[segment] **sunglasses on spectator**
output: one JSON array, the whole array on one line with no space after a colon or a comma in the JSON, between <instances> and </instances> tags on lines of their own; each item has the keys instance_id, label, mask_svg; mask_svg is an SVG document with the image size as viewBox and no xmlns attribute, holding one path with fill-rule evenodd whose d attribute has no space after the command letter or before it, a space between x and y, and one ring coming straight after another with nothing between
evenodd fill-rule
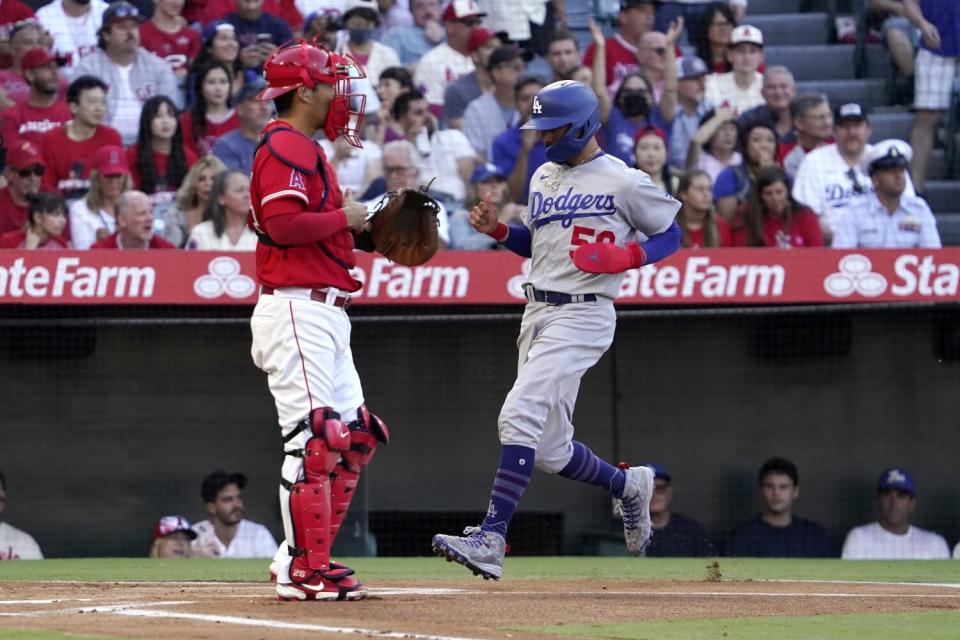
<instances>
[{"instance_id":1,"label":"sunglasses on spectator","mask_svg":"<svg viewBox=\"0 0 960 640\"><path fill-rule=\"evenodd\" d=\"M405 166L384 166L383 168L385 174L398 174L410 171L413 167Z\"/></svg>"},{"instance_id":2,"label":"sunglasses on spectator","mask_svg":"<svg viewBox=\"0 0 960 640\"><path fill-rule=\"evenodd\" d=\"M862 194L865 190L858 180L856 171L852 167L847 171L846 176L851 180L854 193L858 194Z\"/></svg>"},{"instance_id":3,"label":"sunglasses on spectator","mask_svg":"<svg viewBox=\"0 0 960 640\"><path fill-rule=\"evenodd\" d=\"M474 17L468 17L470 18L465 18L458 20L463 24L469 27L475 27L481 25L481 19Z\"/></svg>"},{"instance_id":4,"label":"sunglasses on spectator","mask_svg":"<svg viewBox=\"0 0 960 640\"><path fill-rule=\"evenodd\" d=\"M139 17L140 14L138 9L133 6L113 4L111 8L112 11L111 20L116 19L134 18Z\"/></svg>"},{"instance_id":5,"label":"sunglasses on spectator","mask_svg":"<svg viewBox=\"0 0 960 640\"><path fill-rule=\"evenodd\" d=\"M24 169L18 170L18 173L21 178L27 178L31 176L31 175L39 177L44 175L45 171L45 167L38 165Z\"/></svg>"},{"instance_id":6,"label":"sunglasses on spectator","mask_svg":"<svg viewBox=\"0 0 960 640\"><path fill-rule=\"evenodd\" d=\"M650 50L654 52L659 56L664 56L666 51L666 47L646 47Z\"/></svg>"}]
</instances>

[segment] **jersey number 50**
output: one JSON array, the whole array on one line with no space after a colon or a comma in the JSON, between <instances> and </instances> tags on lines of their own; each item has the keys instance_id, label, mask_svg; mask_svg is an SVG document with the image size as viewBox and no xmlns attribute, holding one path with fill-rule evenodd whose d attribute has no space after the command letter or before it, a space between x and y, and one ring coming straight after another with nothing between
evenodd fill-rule
<instances>
[{"instance_id":1,"label":"jersey number 50","mask_svg":"<svg viewBox=\"0 0 960 640\"><path fill-rule=\"evenodd\" d=\"M599 232L592 228L574 225L572 230L571 239L571 244L574 248L569 252L572 259L575 248L581 246L595 242L615 243L615 236L613 232L609 230L603 230Z\"/></svg>"}]
</instances>

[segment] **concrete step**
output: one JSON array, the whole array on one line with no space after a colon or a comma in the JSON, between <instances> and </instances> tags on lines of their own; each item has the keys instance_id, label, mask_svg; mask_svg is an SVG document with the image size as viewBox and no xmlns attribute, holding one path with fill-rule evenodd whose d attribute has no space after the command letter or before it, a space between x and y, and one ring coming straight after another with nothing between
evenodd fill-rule
<instances>
[{"instance_id":1,"label":"concrete step","mask_svg":"<svg viewBox=\"0 0 960 640\"><path fill-rule=\"evenodd\" d=\"M955 211L953 212L943 212L935 214L938 231L940 235L941 241L944 246L960 246L960 212Z\"/></svg>"},{"instance_id":2,"label":"concrete step","mask_svg":"<svg viewBox=\"0 0 960 640\"><path fill-rule=\"evenodd\" d=\"M849 102L855 102L859 103L869 110L885 105L887 97L886 82L880 79L865 79L861 80L822 80L797 82L797 91L824 92L829 98L832 107Z\"/></svg>"},{"instance_id":3,"label":"concrete step","mask_svg":"<svg viewBox=\"0 0 960 640\"><path fill-rule=\"evenodd\" d=\"M742 23L752 25L763 31L765 46L784 45L827 44L826 13L791 13L787 14L753 15L748 13Z\"/></svg>"},{"instance_id":4,"label":"concrete step","mask_svg":"<svg viewBox=\"0 0 960 640\"><path fill-rule=\"evenodd\" d=\"M872 143L891 138L909 141L912 126L914 118L914 114L909 112L888 112L884 113L874 113L869 116L872 131L870 141Z\"/></svg>"},{"instance_id":5,"label":"concrete step","mask_svg":"<svg viewBox=\"0 0 960 640\"><path fill-rule=\"evenodd\" d=\"M797 81L829 80L849 80L854 78L854 45L772 45L765 48L765 60L767 65L784 65L792 71ZM867 50L869 64L867 78L886 79L889 67L888 57L881 45L870 45Z\"/></svg>"},{"instance_id":6,"label":"concrete step","mask_svg":"<svg viewBox=\"0 0 960 640\"><path fill-rule=\"evenodd\" d=\"M960 201L960 181L956 180L927 180L925 195L930 206L934 212L947 212L956 210L958 201Z\"/></svg>"},{"instance_id":7,"label":"concrete step","mask_svg":"<svg viewBox=\"0 0 960 640\"><path fill-rule=\"evenodd\" d=\"M798 13L802 11L803 0L749 0L747 17L764 14Z\"/></svg>"}]
</instances>

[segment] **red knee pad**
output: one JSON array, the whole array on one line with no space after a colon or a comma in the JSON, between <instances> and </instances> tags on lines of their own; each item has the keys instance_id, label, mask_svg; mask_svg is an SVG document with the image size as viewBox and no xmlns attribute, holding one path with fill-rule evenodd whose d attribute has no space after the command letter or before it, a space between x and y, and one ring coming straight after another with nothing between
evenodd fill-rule
<instances>
[{"instance_id":1,"label":"red knee pad","mask_svg":"<svg viewBox=\"0 0 960 640\"><path fill-rule=\"evenodd\" d=\"M350 448L351 436L349 427L342 422L339 414L328 407L321 407L312 412L310 418L310 427L312 435L304 447L304 469L308 483L319 482L326 479L329 473L335 469L342 453Z\"/></svg>"},{"instance_id":2,"label":"red knee pad","mask_svg":"<svg viewBox=\"0 0 960 640\"><path fill-rule=\"evenodd\" d=\"M343 452L343 457L346 467L358 472L371 460L379 443L389 444L389 431L385 423L375 414L370 413L364 404L359 407L357 420L349 424L351 437L349 450Z\"/></svg>"}]
</instances>

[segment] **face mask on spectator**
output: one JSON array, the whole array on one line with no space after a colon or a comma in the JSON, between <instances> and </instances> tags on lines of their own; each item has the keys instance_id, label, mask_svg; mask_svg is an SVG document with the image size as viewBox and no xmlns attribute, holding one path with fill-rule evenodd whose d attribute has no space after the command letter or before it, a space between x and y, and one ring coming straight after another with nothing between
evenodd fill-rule
<instances>
[{"instance_id":1,"label":"face mask on spectator","mask_svg":"<svg viewBox=\"0 0 960 640\"><path fill-rule=\"evenodd\" d=\"M621 95L621 109L624 115L628 117L647 117L649 113L649 103L645 92L633 90L626 90Z\"/></svg>"},{"instance_id":2,"label":"face mask on spectator","mask_svg":"<svg viewBox=\"0 0 960 640\"><path fill-rule=\"evenodd\" d=\"M373 35L373 29L365 28L352 28L348 30L349 34L349 40L359 45L363 45L372 39Z\"/></svg>"}]
</instances>

